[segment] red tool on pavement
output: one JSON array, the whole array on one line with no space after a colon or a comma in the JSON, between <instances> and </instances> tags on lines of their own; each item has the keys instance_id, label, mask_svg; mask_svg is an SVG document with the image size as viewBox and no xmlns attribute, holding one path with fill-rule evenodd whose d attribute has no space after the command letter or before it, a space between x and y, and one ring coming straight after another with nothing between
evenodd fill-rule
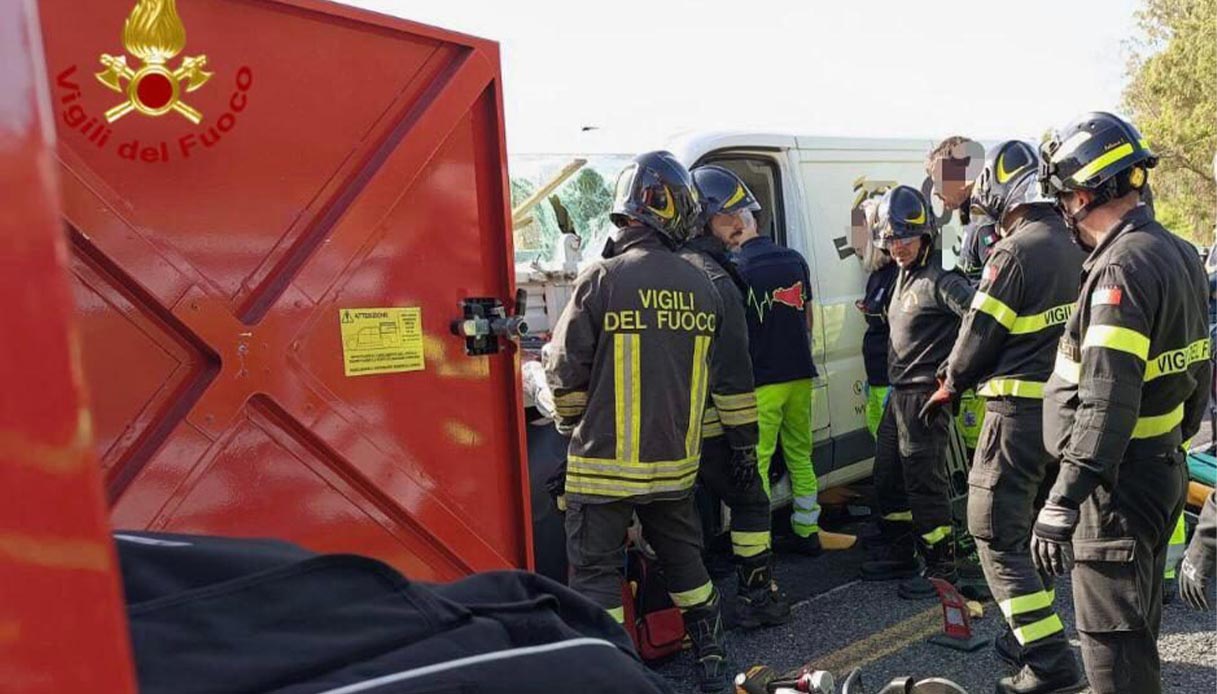
<instances>
[{"instance_id":1,"label":"red tool on pavement","mask_svg":"<svg viewBox=\"0 0 1217 694\"><path fill-rule=\"evenodd\" d=\"M942 605L944 624L943 633L930 637L929 642L959 651L972 652L991 643L991 638L978 636L973 632L968 607L965 599L951 583L941 579L931 579Z\"/></svg>"}]
</instances>

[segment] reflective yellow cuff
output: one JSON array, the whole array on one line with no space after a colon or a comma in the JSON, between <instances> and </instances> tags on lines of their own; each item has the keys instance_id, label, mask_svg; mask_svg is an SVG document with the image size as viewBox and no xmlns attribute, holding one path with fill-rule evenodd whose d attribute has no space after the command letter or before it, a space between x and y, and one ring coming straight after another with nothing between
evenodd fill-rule
<instances>
[{"instance_id":1,"label":"reflective yellow cuff","mask_svg":"<svg viewBox=\"0 0 1217 694\"><path fill-rule=\"evenodd\" d=\"M1105 325L1091 325L1086 332L1082 348L1103 347L1131 354L1144 361L1148 358L1150 343L1149 337L1137 331L1119 326Z\"/></svg>"},{"instance_id":2,"label":"reflective yellow cuff","mask_svg":"<svg viewBox=\"0 0 1217 694\"><path fill-rule=\"evenodd\" d=\"M1018 319L1017 313L1004 303L984 292L978 291L974 295L971 308L990 316L1009 331Z\"/></svg>"},{"instance_id":3,"label":"reflective yellow cuff","mask_svg":"<svg viewBox=\"0 0 1217 694\"><path fill-rule=\"evenodd\" d=\"M1064 627L1058 615L1054 614L1046 618L1023 627L1015 628L1014 633L1020 645L1025 645L1063 631Z\"/></svg>"},{"instance_id":4,"label":"reflective yellow cuff","mask_svg":"<svg viewBox=\"0 0 1217 694\"><path fill-rule=\"evenodd\" d=\"M1016 615L1024 614L1053 606L1053 596L1047 591L1040 591L1027 595L1014 597L1000 602L999 606L1004 616L1008 619Z\"/></svg>"},{"instance_id":5,"label":"reflective yellow cuff","mask_svg":"<svg viewBox=\"0 0 1217 694\"><path fill-rule=\"evenodd\" d=\"M902 512L896 512L883 515L884 520L896 522L911 522L913 518L911 511L906 511Z\"/></svg>"},{"instance_id":6,"label":"reflective yellow cuff","mask_svg":"<svg viewBox=\"0 0 1217 694\"><path fill-rule=\"evenodd\" d=\"M702 432L702 438L704 439L716 437L724 435L724 430L721 422L717 422L703 425Z\"/></svg>"},{"instance_id":7,"label":"reflective yellow cuff","mask_svg":"<svg viewBox=\"0 0 1217 694\"><path fill-rule=\"evenodd\" d=\"M750 408L755 408L757 404L755 392L751 391L737 394L722 394L712 393L711 396L716 407L722 410L736 410Z\"/></svg>"},{"instance_id":8,"label":"reflective yellow cuff","mask_svg":"<svg viewBox=\"0 0 1217 694\"><path fill-rule=\"evenodd\" d=\"M687 591L676 593L670 593L670 597L677 606L683 609L695 607L707 603L712 597L714 588L712 582L708 582L697 588Z\"/></svg>"},{"instance_id":9,"label":"reflective yellow cuff","mask_svg":"<svg viewBox=\"0 0 1217 694\"><path fill-rule=\"evenodd\" d=\"M732 531L730 535L734 554L741 557L752 557L767 551L771 545L770 533L766 531L754 532Z\"/></svg>"},{"instance_id":10,"label":"reflective yellow cuff","mask_svg":"<svg viewBox=\"0 0 1217 694\"><path fill-rule=\"evenodd\" d=\"M949 526L941 526L928 533L923 534L921 537L928 545L935 545L947 538L952 534L952 528Z\"/></svg>"},{"instance_id":11,"label":"reflective yellow cuff","mask_svg":"<svg viewBox=\"0 0 1217 694\"><path fill-rule=\"evenodd\" d=\"M758 422L758 415L757 410L754 406L753 408L734 411L726 410L720 410L720 415L721 423L726 426L741 426Z\"/></svg>"},{"instance_id":12,"label":"reflective yellow cuff","mask_svg":"<svg viewBox=\"0 0 1217 694\"><path fill-rule=\"evenodd\" d=\"M1181 404L1172 411L1162 415L1143 417L1139 417L1131 436L1134 439L1143 439L1152 438L1170 433L1182 423L1184 415L1184 406Z\"/></svg>"},{"instance_id":13,"label":"reflective yellow cuff","mask_svg":"<svg viewBox=\"0 0 1217 694\"><path fill-rule=\"evenodd\" d=\"M992 379L981 386L977 391L979 395L986 397L1000 397L1007 396L1037 399L1043 399L1044 383L1014 379Z\"/></svg>"}]
</instances>

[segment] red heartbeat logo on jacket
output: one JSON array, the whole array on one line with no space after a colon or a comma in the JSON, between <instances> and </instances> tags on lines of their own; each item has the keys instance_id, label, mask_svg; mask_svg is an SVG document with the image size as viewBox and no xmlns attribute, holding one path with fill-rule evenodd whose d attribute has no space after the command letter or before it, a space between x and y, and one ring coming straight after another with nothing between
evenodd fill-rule
<instances>
[{"instance_id":1,"label":"red heartbeat logo on jacket","mask_svg":"<svg viewBox=\"0 0 1217 694\"><path fill-rule=\"evenodd\" d=\"M799 310L804 310L803 291L803 283L800 281L787 288L779 288L772 291L772 302L786 305Z\"/></svg>"}]
</instances>

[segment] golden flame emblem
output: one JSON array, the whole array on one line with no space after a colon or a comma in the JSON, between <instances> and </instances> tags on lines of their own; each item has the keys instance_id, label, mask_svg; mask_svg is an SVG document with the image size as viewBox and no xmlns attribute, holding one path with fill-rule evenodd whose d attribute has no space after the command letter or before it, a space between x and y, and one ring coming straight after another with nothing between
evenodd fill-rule
<instances>
[{"instance_id":1,"label":"golden flame emblem","mask_svg":"<svg viewBox=\"0 0 1217 694\"><path fill-rule=\"evenodd\" d=\"M195 124L201 123L202 113L181 101L181 93L195 91L213 75L203 70L207 60L205 55L185 56L175 70L168 67L169 61L182 51L186 42L185 28L177 13L175 0L138 0L123 28L123 46L144 64L136 70L128 66L126 55L101 54L100 61L105 70L96 74L97 79L108 88L126 95L126 101L111 108L104 115L110 124L135 110L149 116L160 116L173 110Z\"/></svg>"}]
</instances>

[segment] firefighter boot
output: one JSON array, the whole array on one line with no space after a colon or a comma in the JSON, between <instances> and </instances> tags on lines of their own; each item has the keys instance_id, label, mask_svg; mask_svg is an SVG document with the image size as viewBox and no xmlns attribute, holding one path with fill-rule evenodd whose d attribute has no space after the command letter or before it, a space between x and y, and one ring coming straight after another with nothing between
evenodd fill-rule
<instances>
[{"instance_id":1,"label":"firefighter boot","mask_svg":"<svg viewBox=\"0 0 1217 694\"><path fill-rule=\"evenodd\" d=\"M861 565L861 578L865 581L883 581L901 579L915 576L920 568L915 553L913 532L911 522L901 521L891 521L885 519L880 522L881 535L880 540L870 558Z\"/></svg>"},{"instance_id":2,"label":"firefighter boot","mask_svg":"<svg viewBox=\"0 0 1217 694\"><path fill-rule=\"evenodd\" d=\"M685 610L683 614L686 630L693 647L697 677L700 691L709 694L730 694L734 688L733 679L734 673L726 653L725 640L718 594L715 592L707 603Z\"/></svg>"},{"instance_id":3,"label":"firefighter boot","mask_svg":"<svg viewBox=\"0 0 1217 694\"><path fill-rule=\"evenodd\" d=\"M791 611L789 603L779 591L772 577L772 553L767 551L753 557L740 558L738 568L738 605L737 622L740 627L746 630L783 624L791 620Z\"/></svg>"},{"instance_id":4,"label":"firefighter boot","mask_svg":"<svg viewBox=\"0 0 1217 694\"><path fill-rule=\"evenodd\" d=\"M1037 675L1030 667L1025 666L1013 676L1001 678L998 682L995 689L997 694L1075 694L1086 689L1088 685L1087 681L1078 671L1075 663L1072 671L1064 671L1050 678Z\"/></svg>"},{"instance_id":5,"label":"firefighter boot","mask_svg":"<svg viewBox=\"0 0 1217 694\"><path fill-rule=\"evenodd\" d=\"M926 568L921 574L903 581L898 587L898 596L904 599L917 600L934 598L938 595L931 579L941 579L956 585L959 577L956 568L954 542L947 536L931 546L921 542L921 549L926 561Z\"/></svg>"},{"instance_id":6,"label":"firefighter boot","mask_svg":"<svg viewBox=\"0 0 1217 694\"><path fill-rule=\"evenodd\" d=\"M995 638L993 646L995 654L1002 660L1013 667L1018 668L1022 667L1023 663L1023 649L1010 627L1006 625L1002 632Z\"/></svg>"}]
</instances>

